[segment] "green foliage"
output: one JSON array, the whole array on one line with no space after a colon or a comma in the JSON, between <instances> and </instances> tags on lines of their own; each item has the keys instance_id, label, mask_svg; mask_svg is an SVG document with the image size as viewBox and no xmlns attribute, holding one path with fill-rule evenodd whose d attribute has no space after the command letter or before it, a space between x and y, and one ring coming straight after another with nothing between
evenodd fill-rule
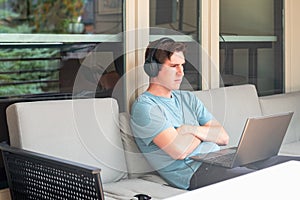
<instances>
[{"instance_id":1,"label":"green foliage","mask_svg":"<svg viewBox=\"0 0 300 200\"><path fill-rule=\"evenodd\" d=\"M30 94L36 94L43 93L42 88L41 86L36 84L35 85L31 84L33 85L27 85L9 86L1 86L0 88L0 92L1 96L6 96L4 97L10 96Z\"/></svg>"},{"instance_id":2,"label":"green foliage","mask_svg":"<svg viewBox=\"0 0 300 200\"><path fill-rule=\"evenodd\" d=\"M59 50L43 48L45 49L5 49L0 51L0 58L15 59L14 61L4 61L0 62L0 96L9 96L29 94L34 94L48 92L58 91L58 83L47 83L41 81L47 81L58 80L59 76L58 71L58 67L60 64L60 60L42 60L22 61L22 58L45 58L57 56L59 54ZM36 81L38 83L29 83L32 81Z\"/></svg>"},{"instance_id":3,"label":"green foliage","mask_svg":"<svg viewBox=\"0 0 300 200\"><path fill-rule=\"evenodd\" d=\"M19 14L6 10L0 9L0 17L2 18L6 17L7 18L14 18L19 17ZM0 3L1 5L1 1Z\"/></svg>"},{"instance_id":4,"label":"green foliage","mask_svg":"<svg viewBox=\"0 0 300 200\"><path fill-rule=\"evenodd\" d=\"M32 27L30 27L26 24L21 24L23 25L14 26L16 27L11 27L4 25L0 25L0 33L31 33L32 31Z\"/></svg>"},{"instance_id":5,"label":"green foliage","mask_svg":"<svg viewBox=\"0 0 300 200\"><path fill-rule=\"evenodd\" d=\"M32 33L33 28L29 26L28 22L18 22L13 19L17 19L20 17L20 13L17 13L10 10L6 10L0 9L0 33ZM1 0L0 0L0 4L1 4Z\"/></svg>"},{"instance_id":6,"label":"green foliage","mask_svg":"<svg viewBox=\"0 0 300 200\"><path fill-rule=\"evenodd\" d=\"M82 15L84 6L84 0L62 0L58 1L42 0L38 0L36 4L32 5L32 13L31 17L33 25L35 28L35 32L41 33L45 32L58 33L66 33L68 29L67 30L67 25L66 21L70 21L74 22L75 19L76 23L78 18Z\"/></svg>"},{"instance_id":7,"label":"green foliage","mask_svg":"<svg viewBox=\"0 0 300 200\"><path fill-rule=\"evenodd\" d=\"M3 59L0 63L0 96L10 96L28 94L33 94L47 92L58 91L59 87L58 83L54 83L38 82L41 81L45 81L58 80L59 73L60 60L44 60L24 61L23 58L47 58L60 56L58 49L35 49L15 48L13 49L0 49L0 59ZM0 34L3 33L66 33L67 31L68 22L76 20L82 15L84 3L84 0L37 0L28 2L23 0L0 0L0 4L9 3L9 9L6 10L0 9ZM4 59L13 59L15 61L8 61ZM35 81L39 83L28 83L31 81ZM23 82L25 84L18 84Z\"/></svg>"},{"instance_id":8,"label":"green foliage","mask_svg":"<svg viewBox=\"0 0 300 200\"><path fill-rule=\"evenodd\" d=\"M0 33L67 33L68 29L67 30L68 25L67 21L78 22L79 17L83 14L84 6L84 0L43 0L29 1L29 2L22 0L13 0L7 1L4 2L8 4L9 9L5 10L0 8ZM0 0L0 5L3 4L3 0Z\"/></svg>"}]
</instances>

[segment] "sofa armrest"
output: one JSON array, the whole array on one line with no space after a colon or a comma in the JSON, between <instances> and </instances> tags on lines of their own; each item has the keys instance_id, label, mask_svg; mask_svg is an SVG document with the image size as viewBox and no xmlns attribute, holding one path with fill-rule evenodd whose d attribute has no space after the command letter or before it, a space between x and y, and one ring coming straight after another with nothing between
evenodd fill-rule
<instances>
[{"instance_id":1,"label":"sofa armrest","mask_svg":"<svg viewBox=\"0 0 300 200\"><path fill-rule=\"evenodd\" d=\"M99 199L103 199L102 183L100 177L100 169L54 157L9 146L5 143L1 143L0 148L2 151L8 183L12 199L39 199L48 197L52 199Z\"/></svg>"},{"instance_id":2,"label":"sofa armrest","mask_svg":"<svg viewBox=\"0 0 300 200\"><path fill-rule=\"evenodd\" d=\"M28 102L23 102L10 105L6 110L9 134L10 145L15 147L45 154L100 168L102 172L101 177L103 183L115 182L127 177L127 169L124 152L120 135L119 122L119 108L116 100L111 98L88 98L86 99L59 100Z\"/></svg>"}]
</instances>

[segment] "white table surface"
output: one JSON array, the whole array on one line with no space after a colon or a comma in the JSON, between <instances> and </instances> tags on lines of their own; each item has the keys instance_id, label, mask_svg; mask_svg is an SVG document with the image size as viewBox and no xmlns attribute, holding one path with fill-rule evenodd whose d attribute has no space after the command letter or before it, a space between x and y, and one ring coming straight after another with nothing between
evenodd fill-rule
<instances>
[{"instance_id":1,"label":"white table surface","mask_svg":"<svg viewBox=\"0 0 300 200\"><path fill-rule=\"evenodd\" d=\"M279 200L290 199L300 199L300 161L290 161L285 163L274 166L255 172L235 178L215 184L192 191L184 193L180 195L165 199L168 200L191 200L198 199L209 200L213 199L224 200L238 200L250 199L257 200L257 199L274 200L281 199Z\"/></svg>"}]
</instances>

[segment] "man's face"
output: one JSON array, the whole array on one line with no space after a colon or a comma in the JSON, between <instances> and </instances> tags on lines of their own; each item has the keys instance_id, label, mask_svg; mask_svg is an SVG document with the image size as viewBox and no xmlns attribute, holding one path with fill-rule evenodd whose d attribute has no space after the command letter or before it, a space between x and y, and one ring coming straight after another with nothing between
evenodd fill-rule
<instances>
[{"instance_id":1,"label":"man's face","mask_svg":"<svg viewBox=\"0 0 300 200\"><path fill-rule=\"evenodd\" d=\"M174 90L179 89L182 79L184 75L183 69L183 65L185 62L185 58L183 52L179 51L175 52L174 52L172 56L163 63L161 69L158 74L156 78L159 84L166 88L170 90Z\"/></svg>"}]
</instances>

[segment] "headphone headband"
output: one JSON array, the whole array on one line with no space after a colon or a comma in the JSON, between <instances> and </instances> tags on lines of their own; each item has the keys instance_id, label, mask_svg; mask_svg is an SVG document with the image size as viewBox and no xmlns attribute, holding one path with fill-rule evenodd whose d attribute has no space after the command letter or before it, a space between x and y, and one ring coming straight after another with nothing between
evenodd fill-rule
<instances>
[{"instance_id":1,"label":"headphone headband","mask_svg":"<svg viewBox=\"0 0 300 200\"><path fill-rule=\"evenodd\" d=\"M149 47L150 52L148 54L146 59L145 60L144 66L144 70L148 76L152 77L156 77L157 76L159 71L161 67L161 64L157 62L157 61L154 56L157 50L160 45L166 42L176 42L172 39L167 37L162 37L164 38L159 39L157 43L154 47Z\"/></svg>"}]
</instances>

